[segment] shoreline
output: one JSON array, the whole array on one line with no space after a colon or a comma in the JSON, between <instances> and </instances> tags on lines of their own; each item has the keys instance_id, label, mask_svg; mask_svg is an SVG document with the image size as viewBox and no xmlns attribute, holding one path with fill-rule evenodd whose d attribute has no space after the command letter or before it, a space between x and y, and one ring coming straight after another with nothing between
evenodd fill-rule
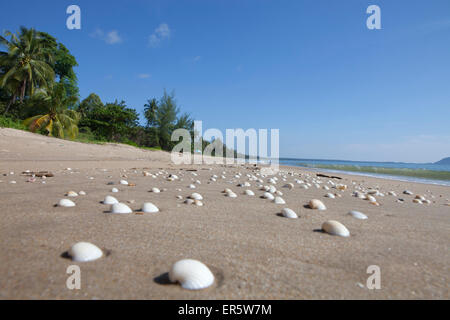
<instances>
[{"instance_id":1,"label":"shoreline","mask_svg":"<svg viewBox=\"0 0 450 320\"><path fill-rule=\"evenodd\" d=\"M283 166L297 168L301 168L306 171L317 172L324 172L340 174L344 174L348 176L352 176L369 177L389 180L396 181L406 182L417 183L432 185L437 185L441 186L450 187L450 181L429 179L418 178L414 177L402 176L392 176L383 174L379 174L366 172L357 172L334 170L330 169L318 168L312 168L299 166L281 165L279 167Z\"/></svg>"}]
</instances>

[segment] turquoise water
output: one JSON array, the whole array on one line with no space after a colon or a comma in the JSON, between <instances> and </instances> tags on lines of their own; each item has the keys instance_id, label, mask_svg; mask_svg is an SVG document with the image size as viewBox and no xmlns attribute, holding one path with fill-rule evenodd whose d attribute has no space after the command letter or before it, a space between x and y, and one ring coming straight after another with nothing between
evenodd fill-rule
<instances>
[{"instance_id":1,"label":"turquoise water","mask_svg":"<svg viewBox=\"0 0 450 320\"><path fill-rule=\"evenodd\" d=\"M420 163L381 162L352 161L334 160L307 159L280 158L280 164L284 165L304 167L314 169L319 169L322 171L337 172L387 178L391 179L445 185L450 186L450 165L441 165L429 163L420 164Z\"/></svg>"}]
</instances>

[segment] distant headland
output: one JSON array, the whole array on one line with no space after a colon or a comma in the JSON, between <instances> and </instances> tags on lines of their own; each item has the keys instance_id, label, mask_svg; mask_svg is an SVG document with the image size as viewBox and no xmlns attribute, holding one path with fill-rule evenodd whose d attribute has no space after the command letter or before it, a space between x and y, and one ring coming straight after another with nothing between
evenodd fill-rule
<instances>
[{"instance_id":1,"label":"distant headland","mask_svg":"<svg viewBox=\"0 0 450 320\"><path fill-rule=\"evenodd\" d=\"M442 165L450 165L450 157L445 157L447 158L443 158L442 160L435 162L435 164Z\"/></svg>"}]
</instances>

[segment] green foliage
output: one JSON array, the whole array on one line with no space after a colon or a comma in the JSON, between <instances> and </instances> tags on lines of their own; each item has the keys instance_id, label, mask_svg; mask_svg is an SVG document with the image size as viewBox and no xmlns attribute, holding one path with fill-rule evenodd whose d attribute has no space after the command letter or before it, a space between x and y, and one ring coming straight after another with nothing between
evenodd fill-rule
<instances>
[{"instance_id":1,"label":"green foliage","mask_svg":"<svg viewBox=\"0 0 450 320\"><path fill-rule=\"evenodd\" d=\"M131 128L137 128L139 116L135 110L127 107L124 101L104 104L103 106L97 96L91 94L88 100L85 99L80 105L83 109L77 108L85 114L79 126L87 127L99 138L105 138L110 141L115 141L120 142L127 137Z\"/></svg>"},{"instance_id":2,"label":"green foliage","mask_svg":"<svg viewBox=\"0 0 450 320\"><path fill-rule=\"evenodd\" d=\"M80 119L80 115L75 111L67 108L72 104L76 102L77 98L72 96L67 96L66 94L64 85L60 83L53 85L51 90L45 90L41 89L33 96L29 102L32 106L31 110L37 112L38 114L24 120L24 125L28 126L29 130L33 132L44 129L49 136L53 136L63 138L67 136L73 139L78 135L78 123Z\"/></svg>"},{"instance_id":3,"label":"green foliage","mask_svg":"<svg viewBox=\"0 0 450 320\"><path fill-rule=\"evenodd\" d=\"M158 145L164 150L171 150L177 142L171 141L172 132L176 129L183 128L192 132L193 128L193 121L187 113L178 116L180 110L177 106L174 93L168 94L165 90L163 95L159 101L155 99L148 100L148 102L145 106L144 112L147 122L147 126L149 134L154 142L154 145Z\"/></svg>"},{"instance_id":4,"label":"green foliage","mask_svg":"<svg viewBox=\"0 0 450 320\"><path fill-rule=\"evenodd\" d=\"M10 104L14 103L17 96L22 103L26 95L33 95L36 88L47 88L51 86L55 74L53 68L47 63L53 59L45 43L36 30L22 27L16 35L9 31L5 31L5 36L10 38L9 40L0 35L0 44L7 48L6 52L0 52L0 64L2 67L2 73L0 77L0 86L8 91L12 96Z\"/></svg>"},{"instance_id":5,"label":"green foliage","mask_svg":"<svg viewBox=\"0 0 450 320\"><path fill-rule=\"evenodd\" d=\"M23 124L21 120L19 120L7 117L0 115L0 127L5 128L10 128L22 130L27 130L26 126L24 125Z\"/></svg>"},{"instance_id":6,"label":"green foliage","mask_svg":"<svg viewBox=\"0 0 450 320\"><path fill-rule=\"evenodd\" d=\"M103 107L103 104L99 96L94 93L91 93L90 95L81 102L77 108L77 110L82 116L87 118L90 113L95 109L101 107Z\"/></svg>"},{"instance_id":7,"label":"green foliage","mask_svg":"<svg viewBox=\"0 0 450 320\"><path fill-rule=\"evenodd\" d=\"M61 43L57 42L57 39L50 35L44 32L38 32L39 36L41 40L45 45L45 50L51 58L47 62L53 69L55 74L58 78L60 83L63 83L65 87L67 95L72 96L79 96L79 91L77 83L77 77L74 71L74 67L79 66L75 58L65 46Z\"/></svg>"}]
</instances>

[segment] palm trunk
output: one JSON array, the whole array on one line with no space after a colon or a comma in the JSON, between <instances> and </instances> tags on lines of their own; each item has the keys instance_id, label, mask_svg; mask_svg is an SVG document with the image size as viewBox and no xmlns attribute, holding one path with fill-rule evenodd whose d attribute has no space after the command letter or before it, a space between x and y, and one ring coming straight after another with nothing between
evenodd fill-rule
<instances>
[{"instance_id":1,"label":"palm trunk","mask_svg":"<svg viewBox=\"0 0 450 320\"><path fill-rule=\"evenodd\" d=\"M26 79L24 79L21 89L20 103L21 102L22 104L25 95L26 83Z\"/></svg>"},{"instance_id":2,"label":"palm trunk","mask_svg":"<svg viewBox=\"0 0 450 320\"><path fill-rule=\"evenodd\" d=\"M6 115L9 110L10 107L15 100L16 98L16 94L14 94L12 98L9 102L5 110L4 115Z\"/></svg>"}]
</instances>

